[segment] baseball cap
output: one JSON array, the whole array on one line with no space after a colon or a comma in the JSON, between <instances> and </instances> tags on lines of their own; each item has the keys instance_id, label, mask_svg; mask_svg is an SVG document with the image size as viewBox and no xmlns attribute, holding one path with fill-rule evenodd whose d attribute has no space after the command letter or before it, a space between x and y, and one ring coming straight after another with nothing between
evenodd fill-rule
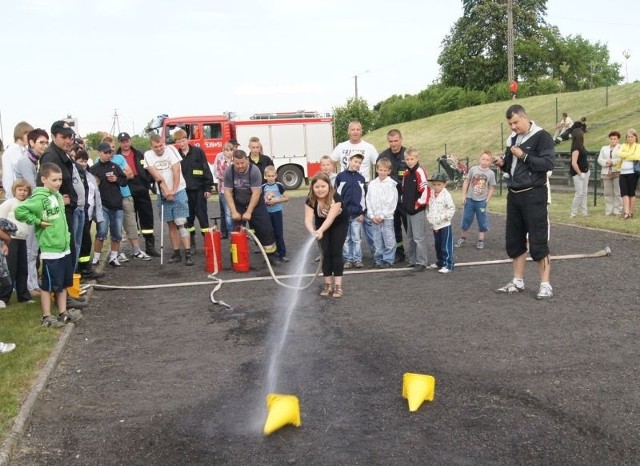
<instances>
[{"instance_id":1,"label":"baseball cap","mask_svg":"<svg viewBox=\"0 0 640 466\"><path fill-rule=\"evenodd\" d=\"M99 144L97 150L102 153L108 153L112 151L111 146L110 144L106 142L103 142Z\"/></svg>"},{"instance_id":2,"label":"baseball cap","mask_svg":"<svg viewBox=\"0 0 640 466\"><path fill-rule=\"evenodd\" d=\"M62 120L58 120L53 123L51 127L51 134L61 134L64 136L72 136L76 133L70 127L68 123Z\"/></svg>"},{"instance_id":3,"label":"baseball cap","mask_svg":"<svg viewBox=\"0 0 640 466\"><path fill-rule=\"evenodd\" d=\"M436 172L429 177L428 181L431 182L441 182L446 183L448 179L445 173L440 172Z\"/></svg>"},{"instance_id":4,"label":"baseball cap","mask_svg":"<svg viewBox=\"0 0 640 466\"><path fill-rule=\"evenodd\" d=\"M364 155L362 153L358 152L354 153L349 155L349 160L353 158L353 157L357 157L361 159L362 160L364 160Z\"/></svg>"},{"instance_id":5,"label":"baseball cap","mask_svg":"<svg viewBox=\"0 0 640 466\"><path fill-rule=\"evenodd\" d=\"M117 139L118 141L129 140L131 139L129 134L125 132L122 132L118 134Z\"/></svg>"}]
</instances>

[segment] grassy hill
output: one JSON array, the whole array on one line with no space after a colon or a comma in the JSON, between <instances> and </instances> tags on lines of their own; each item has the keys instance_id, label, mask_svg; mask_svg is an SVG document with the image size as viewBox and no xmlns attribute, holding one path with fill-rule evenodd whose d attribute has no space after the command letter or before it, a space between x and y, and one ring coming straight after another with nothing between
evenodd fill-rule
<instances>
[{"instance_id":1,"label":"grassy hill","mask_svg":"<svg viewBox=\"0 0 640 466\"><path fill-rule=\"evenodd\" d=\"M504 113L512 101L506 101L474 107L400 124L392 126L402 131L405 145L419 148L421 161L431 168L436 166L435 159L446 152L454 154L459 157L468 157L473 165L481 149L489 149L496 153L502 152L506 138L510 133ZM524 106L532 120L553 134L556 121L556 101L559 116L565 110L575 121L584 116L587 118L588 130L585 141L588 150L595 151L608 142L607 133L614 129L620 131L623 136L628 128L640 129L640 82L617 86L570 93L565 93L525 98L514 101ZM367 134L365 139L379 149L386 148L386 132L393 127L388 126ZM561 151L569 151L570 142L565 142L556 147Z\"/></svg>"}]
</instances>

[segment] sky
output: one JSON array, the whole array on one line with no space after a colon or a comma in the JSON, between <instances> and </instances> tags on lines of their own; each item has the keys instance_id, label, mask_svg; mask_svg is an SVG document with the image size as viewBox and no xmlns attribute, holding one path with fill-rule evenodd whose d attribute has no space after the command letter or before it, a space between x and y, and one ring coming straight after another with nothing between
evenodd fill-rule
<instances>
[{"instance_id":1,"label":"sky","mask_svg":"<svg viewBox=\"0 0 640 466\"><path fill-rule=\"evenodd\" d=\"M372 0L286 0L190 1L147 0L17 0L0 2L0 113L3 141L10 142L15 124L23 120L49 131L52 122L70 115L76 118L81 135L96 131L140 133L152 117L164 113L174 116L234 113L245 117L253 113L310 110L328 112L355 96L356 75L359 95L373 105L395 94L416 94L438 79L441 43L462 13L462 1ZM578 4L564 0L547 1L547 22L559 27L562 36L581 34L588 41L608 44L611 61L622 64L621 75L632 82L640 78L640 45L636 31L640 28L636 3L631 0L584 0ZM627 49L631 55L627 61L622 54Z\"/></svg>"}]
</instances>

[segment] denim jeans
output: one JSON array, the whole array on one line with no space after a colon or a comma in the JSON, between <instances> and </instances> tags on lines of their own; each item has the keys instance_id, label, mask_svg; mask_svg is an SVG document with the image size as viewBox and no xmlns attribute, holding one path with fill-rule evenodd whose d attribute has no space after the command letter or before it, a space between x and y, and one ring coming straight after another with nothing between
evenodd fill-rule
<instances>
[{"instance_id":1,"label":"denim jeans","mask_svg":"<svg viewBox=\"0 0 640 466\"><path fill-rule=\"evenodd\" d=\"M73 235L73 239L75 246L75 256L71 259L73 259L73 267L74 273L77 269L78 260L79 258L85 219L85 215L84 206L80 207L76 207L73 213L73 223L72 227Z\"/></svg>"},{"instance_id":2,"label":"denim jeans","mask_svg":"<svg viewBox=\"0 0 640 466\"><path fill-rule=\"evenodd\" d=\"M227 203L226 199L224 195L224 190L218 194L219 199L220 211L220 229L223 235L232 232L234 227L231 211Z\"/></svg>"},{"instance_id":3,"label":"denim jeans","mask_svg":"<svg viewBox=\"0 0 640 466\"><path fill-rule=\"evenodd\" d=\"M394 218L386 219L380 224L371 223L371 230L373 234L374 248L375 246L374 260L376 264L380 264L384 263L393 264L395 260L396 248L396 240L394 226Z\"/></svg>"},{"instance_id":4,"label":"denim jeans","mask_svg":"<svg viewBox=\"0 0 640 466\"><path fill-rule=\"evenodd\" d=\"M362 262L362 256L361 242L362 236L362 225L364 224L355 218L350 220L347 235L343 249L343 255L345 262Z\"/></svg>"},{"instance_id":5,"label":"denim jeans","mask_svg":"<svg viewBox=\"0 0 640 466\"><path fill-rule=\"evenodd\" d=\"M473 223L474 215L477 219L479 232L487 232L489 228L488 218L486 210L486 200L475 200L467 198L465 202L461 227L462 231L467 232Z\"/></svg>"},{"instance_id":6,"label":"denim jeans","mask_svg":"<svg viewBox=\"0 0 640 466\"><path fill-rule=\"evenodd\" d=\"M103 213L104 221L97 223L97 229L96 238L100 240L105 240L109 231L112 239L110 240L118 242L122 240L122 230L124 215L124 211L121 209L111 209L103 206Z\"/></svg>"}]
</instances>

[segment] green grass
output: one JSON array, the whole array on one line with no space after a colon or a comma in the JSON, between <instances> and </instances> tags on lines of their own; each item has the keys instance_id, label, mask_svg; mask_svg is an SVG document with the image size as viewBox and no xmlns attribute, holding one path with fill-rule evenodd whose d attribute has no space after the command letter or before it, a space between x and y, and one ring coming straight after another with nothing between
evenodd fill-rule
<instances>
[{"instance_id":1,"label":"green grass","mask_svg":"<svg viewBox=\"0 0 640 466\"><path fill-rule=\"evenodd\" d=\"M15 294L11 302L6 309L0 309L0 340L6 342L14 342L17 346L13 352L0 355L0 440L4 438L12 426L12 419L17 415L19 408L31 385L57 342L61 330L40 327L41 309L39 300L34 304L15 303Z\"/></svg>"}]
</instances>

